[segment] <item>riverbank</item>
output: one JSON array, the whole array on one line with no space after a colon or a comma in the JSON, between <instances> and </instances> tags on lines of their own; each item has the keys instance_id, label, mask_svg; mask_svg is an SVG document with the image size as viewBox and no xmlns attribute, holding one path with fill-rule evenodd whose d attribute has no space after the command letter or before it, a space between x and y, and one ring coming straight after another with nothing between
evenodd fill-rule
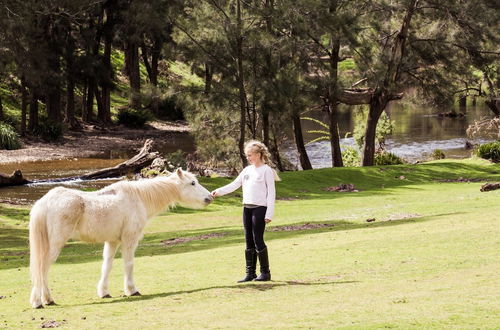
<instances>
[{"instance_id":1,"label":"riverbank","mask_svg":"<svg viewBox=\"0 0 500 330\"><path fill-rule=\"evenodd\" d=\"M145 140L150 138L161 144L173 140L177 139L182 136L188 136L190 129L186 123L162 121L156 121L149 123L144 129L132 129L121 126L115 126L107 128L102 128L92 125L86 125L81 131L67 131L59 142L48 143L39 139L29 138L22 139L22 148L15 150L0 150L0 164L27 162L41 161L76 158L103 157L108 158L112 152L125 153L135 151L143 146Z\"/></svg>"}]
</instances>

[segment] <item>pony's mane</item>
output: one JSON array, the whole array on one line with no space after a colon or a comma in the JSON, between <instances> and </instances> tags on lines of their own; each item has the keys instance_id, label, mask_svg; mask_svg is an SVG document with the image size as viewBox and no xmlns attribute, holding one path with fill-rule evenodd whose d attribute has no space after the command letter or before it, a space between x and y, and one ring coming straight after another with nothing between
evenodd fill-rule
<instances>
[{"instance_id":1,"label":"pony's mane","mask_svg":"<svg viewBox=\"0 0 500 330\"><path fill-rule=\"evenodd\" d=\"M136 196L142 200L147 209L148 215L149 217L165 209L173 208L178 202L180 193L178 185L173 177L160 176L155 178L135 181L122 181L119 186L125 191Z\"/></svg>"}]
</instances>

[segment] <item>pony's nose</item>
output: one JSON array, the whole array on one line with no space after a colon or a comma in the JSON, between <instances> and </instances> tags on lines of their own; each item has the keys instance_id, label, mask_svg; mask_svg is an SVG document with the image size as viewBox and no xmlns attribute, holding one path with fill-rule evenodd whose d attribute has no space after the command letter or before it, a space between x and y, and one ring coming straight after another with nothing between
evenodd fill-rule
<instances>
[{"instance_id":1,"label":"pony's nose","mask_svg":"<svg viewBox=\"0 0 500 330\"><path fill-rule=\"evenodd\" d=\"M209 196L204 199L206 200L204 200L206 204L208 204L212 202L213 200L213 196L209 195Z\"/></svg>"}]
</instances>

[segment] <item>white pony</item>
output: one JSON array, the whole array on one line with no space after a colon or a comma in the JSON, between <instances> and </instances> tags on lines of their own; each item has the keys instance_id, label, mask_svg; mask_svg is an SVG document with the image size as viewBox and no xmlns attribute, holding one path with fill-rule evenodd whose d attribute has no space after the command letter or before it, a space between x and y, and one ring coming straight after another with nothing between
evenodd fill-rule
<instances>
[{"instance_id":1,"label":"white pony","mask_svg":"<svg viewBox=\"0 0 500 330\"><path fill-rule=\"evenodd\" d=\"M104 242L102 273L97 288L97 295L102 298L111 298L108 289L108 277L112 267L112 262L120 243L124 265L124 290L126 295L140 295L133 281L133 261L135 250L142 236L147 220L164 209L178 204L191 208L201 208L208 205L213 199L208 190L199 184L194 175L179 168L172 174L167 177L161 177L136 181L121 181L95 192L87 192L59 187L53 189L35 203L30 213L29 233L30 247L30 267L33 287L30 302L35 309L54 304L48 285L48 273L50 265L55 262L62 248L70 238L91 242Z\"/></svg>"}]
</instances>

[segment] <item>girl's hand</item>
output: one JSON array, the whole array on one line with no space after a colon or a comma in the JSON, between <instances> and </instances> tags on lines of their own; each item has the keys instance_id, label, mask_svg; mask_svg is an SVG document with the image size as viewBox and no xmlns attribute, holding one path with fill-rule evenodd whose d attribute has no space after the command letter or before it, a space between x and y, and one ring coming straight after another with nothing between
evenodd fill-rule
<instances>
[{"instance_id":1,"label":"girl's hand","mask_svg":"<svg viewBox=\"0 0 500 330\"><path fill-rule=\"evenodd\" d=\"M265 219L265 223L269 223L273 220L270 219Z\"/></svg>"},{"instance_id":2,"label":"girl's hand","mask_svg":"<svg viewBox=\"0 0 500 330\"><path fill-rule=\"evenodd\" d=\"M218 197L219 195L215 190L211 192L211 195L214 197Z\"/></svg>"}]
</instances>

